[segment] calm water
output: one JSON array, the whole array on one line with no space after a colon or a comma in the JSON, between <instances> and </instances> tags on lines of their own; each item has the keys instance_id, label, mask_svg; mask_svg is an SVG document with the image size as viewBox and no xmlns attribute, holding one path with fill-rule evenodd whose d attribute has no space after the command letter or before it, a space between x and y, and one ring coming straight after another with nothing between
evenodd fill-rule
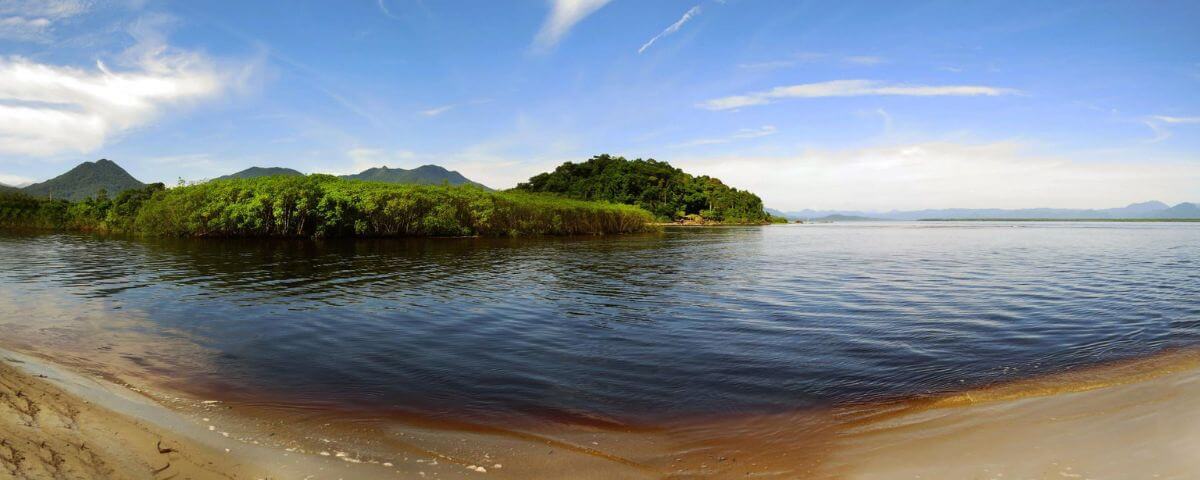
<instances>
[{"instance_id":1,"label":"calm water","mask_svg":"<svg viewBox=\"0 0 1200 480\"><path fill-rule=\"evenodd\" d=\"M970 224L913 223L670 230L662 234L603 238L511 240L228 241L130 240L77 235L0 235L0 323L36 342L85 341L97 332L128 334L194 347L159 351L158 362L205 352L204 368L172 371L183 385L202 391L368 410L386 409L480 420L547 417L635 422L734 412L772 412L847 401L865 401L958 389L1200 343L1200 225L1085 223Z\"/></svg>"}]
</instances>

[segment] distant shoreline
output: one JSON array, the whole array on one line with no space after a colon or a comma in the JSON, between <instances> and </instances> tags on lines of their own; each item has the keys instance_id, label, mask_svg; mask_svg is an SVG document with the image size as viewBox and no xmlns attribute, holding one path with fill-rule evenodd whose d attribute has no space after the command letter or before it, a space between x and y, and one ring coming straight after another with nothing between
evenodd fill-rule
<instances>
[{"instance_id":1,"label":"distant shoreline","mask_svg":"<svg viewBox=\"0 0 1200 480\"><path fill-rule=\"evenodd\" d=\"M1120 218L1102 219L1080 218L1063 219L1045 218L930 218L928 219L920 219L915 221L928 222L938 221L943 222L1055 222L1137 222L1141 223L1148 222L1200 222L1200 218Z\"/></svg>"}]
</instances>

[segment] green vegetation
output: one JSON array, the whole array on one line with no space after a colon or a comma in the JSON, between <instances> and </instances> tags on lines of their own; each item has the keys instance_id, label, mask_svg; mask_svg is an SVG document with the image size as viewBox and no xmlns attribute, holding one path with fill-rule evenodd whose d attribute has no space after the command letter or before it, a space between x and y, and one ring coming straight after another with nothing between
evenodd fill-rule
<instances>
[{"instance_id":1,"label":"green vegetation","mask_svg":"<svg viewBox=\"0 0 1200 480\"><path fill-rule=\"evenodd\" d=\"M471 185L486 189L488 188L468 179L456 171L449 171L442 167L434 165L425 165L411 170L385 167L371 168L357 174L341 176L345 179L400 184L441 185Z\"/></svg>"},{"instance_id":2,"label":"green vegetation","mask_svg":"<svg viewBox=\"0 0 1200 480\"><path fill-rule=\"evenodd\" d=\"M638 206L650 212L661 221L685 220L696 214L705 221L734 224L757 224L779 221L765 212L760 198L752 193L725 186L719 179L703 176L693 176L664 162L600 155L580 164L568 162L556 168L553 172L540 174L517 186L516 191L552 193L580 200L599 200Z\"/></svg>"},{"instance_id":3,"label":"green vegetation","mask_svg":"<svg viewBox=\"0 0 1200 480\"><path fill-rule=\"evenodd\" d=\"M254 178L272 176L303 176L304 174L296 170L283 167L253 167L228 175L216 178L215 180Z\"/></svg>"},{"instance_id":4,"label":"green vegetation","mask_svg":"<svg viewBox=\"0 0 1200 480\"><path fill-rule=\"evenodd\" d=\"M448 236L576 235L639 232L651 228L652 215L633 206L573 200L554 196L520 192L495 193L471 186L400 185L346 180L326 175L309 175L220 180L168 189L159 184L123 192L112 200L103 193L81 202L32 198L23 194L0 193L0 226L26 228L78 230L168 236L221 237Z\"/></svg>"},{"instance_id":5,"label":"green vegetation","mask_svg":"<svg viewBox=\"0 0 1200 480\"><path fill-rule=\"evenodd\" d=\"M77 201L97 196L102 190L113 196L126 190L144 188L144 184L133 177L115 163L105 159L94 162L86 162L81 164L64 174L47 181L25 187L22 191L30 196Z\"/></svg>"}]
</instances>

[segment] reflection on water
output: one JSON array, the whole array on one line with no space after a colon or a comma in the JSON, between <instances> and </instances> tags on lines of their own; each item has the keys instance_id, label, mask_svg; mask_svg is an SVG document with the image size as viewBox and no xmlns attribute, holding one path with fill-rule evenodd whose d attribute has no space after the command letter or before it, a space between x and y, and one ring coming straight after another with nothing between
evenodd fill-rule
<instances>
[{"instance_id":1,"label":"reflection on water","mask_svg":"<svg viewBox=\"0 0 1200 480\"><path fill-rule=\"evenodd\" d=\"M41 328L160 337L182 347L157 350L155 362L188 365L190 356L205 355L204 365L172 372L187 388L226 396L487 421L499 419L558 420L597 425L653 422L736 413L766 413L950 391L1198 343L1200 328L1200 226L1179 224L948 224L924 223L669 230L663 234L581 239L476 239L313 241L130 240L76 235L0 235L0 321L13 337L37 344Z\"/></svg>"}]
</instances>

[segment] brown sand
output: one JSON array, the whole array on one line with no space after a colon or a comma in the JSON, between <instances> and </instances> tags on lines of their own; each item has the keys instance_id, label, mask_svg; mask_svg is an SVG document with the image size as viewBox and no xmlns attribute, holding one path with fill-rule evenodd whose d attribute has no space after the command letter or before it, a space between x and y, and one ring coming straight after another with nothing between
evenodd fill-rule
<instances>
[{"instance_id":1,"label":"brown sand","mask_svg":"<svg viewBox=\"0 0 1200 480\"><path fill-rule=\"evenodd\" d=\"M323 478L397 478L398 470L377 465L357 465L338 459L304 455L239 442L202 426L130 389L101 380L81 376L28 356L0 349L0 479L210 479Z\"/></svg>"}]
</instances>

